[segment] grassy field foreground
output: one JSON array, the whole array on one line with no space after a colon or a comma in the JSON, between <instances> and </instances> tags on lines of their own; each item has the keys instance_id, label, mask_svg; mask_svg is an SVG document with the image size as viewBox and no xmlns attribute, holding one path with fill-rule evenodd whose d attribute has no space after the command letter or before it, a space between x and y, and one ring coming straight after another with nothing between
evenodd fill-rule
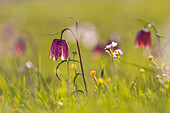
<instances>
[{"instance_id":1,"label":"grassy field foreground","mask_svg":"<svg viewBox=\"0 0 170 113\"><path fill-rule=\"evenodd\" d=\"M169 28L170 18L170 9L168 0L158 1L160 0L113 0L108 0L104 1L100 0L91 0L81 1L75 0L71 1L67 0L52 0L22 1L18 0L14 1L0 1L0 90L0 111L9 113L12 112L20 113L25 112L40 112L44 113L48 112L83 113L88 112L95 113L99 112L104 113L111 112L124 113L128 112L147 113L170 113L170 62L169 57L170 39L166 38L170 36ZM76 36L79 34L79 42L81 53L82 61L88 92L87 94L84 84L78 52L74 52L78 50L72 34L69 34L69 31L65 31L62 38L68 42L69 46L69 64L66 60L62 61L59 57L56 62L49 58L50 49L53 39L60 39L60 34L52 36L47 35L47 33L54 34L66 28L73 29ZM141 47L135 48L135 39L138 32L145 26L151 33L151 45L149 49L145 47ZM113 52L107 53L103 51L109 40L118 42L118 48L123 51L123 56L119 53L116 58L113 58ZM102 49L97 54L94 52L96 44L102 45ZM77 19L78 23L78 34L75 30L75 21L67 17L73 17ZM156 35L152 24L146 22L154 23L157 30ZM161 39L164 49L162 48L158 37ZM87 39L81 37L88 35ZM141 21L141 18L147 22ZM166 37L160 37L165 34ZM56 69L58 74L56 77Z\"/></svg>"}]
</instances>

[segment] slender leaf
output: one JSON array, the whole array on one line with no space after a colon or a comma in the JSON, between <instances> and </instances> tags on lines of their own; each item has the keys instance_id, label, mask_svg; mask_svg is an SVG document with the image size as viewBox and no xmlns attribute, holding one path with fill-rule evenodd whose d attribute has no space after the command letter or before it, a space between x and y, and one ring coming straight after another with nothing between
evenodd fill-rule
<instances>
[{"instance_id":1,"label":"slender leaf","mask_svg":"<svg viewBox=\"0 0 170 113\"><path fill-rule=\"evenodd\" d=\"M57 65L56 70L56 75L59 80L61 80L61 79L57 73L57 71L59 67L62 63L66 62L67 60L64 60L62 61ZM71 61L78 62L80 61L69 59L68 61Z\"/></svg>"},{"instance_id":2,"label":"slender leaf","mask_svg":"<svg viewBox=\"0 0 170 113\"><path fill-rule=\"evenodd\" d=\"M76 86L76 82L75 84L76 78L79 76L77 75L82 75L82 73L76 73L76 74L73 80L74 85Z\"/></svg>"},{"instance_id":3,"label":"slender leaf","mask_svg":"<svg viewBox=\"0 0 170 113\"><path fill-rule=\"evenodd\" d=\"M74 90L71 94L72 95L79 92L84 94L84 91L80 89L78 89Z\"/></svg>"}]
</instances>

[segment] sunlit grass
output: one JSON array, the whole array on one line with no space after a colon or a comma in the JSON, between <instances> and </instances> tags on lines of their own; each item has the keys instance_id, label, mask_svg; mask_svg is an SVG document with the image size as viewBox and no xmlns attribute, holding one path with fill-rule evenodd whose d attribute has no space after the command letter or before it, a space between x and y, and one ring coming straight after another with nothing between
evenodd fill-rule
<instances>
[{"instance_id":1,"label":"sunlit grass","mask_svg":"<svg viewBox=\"0 0 170 113\"><path fill-rule=\"evenodd\" d=\"M141 18L154 22L156 25L160 34L170 35L165 33L167 27L165 23L169 20L169 11L170 9L168 1L164 2L158 0L154 1L139 1L127 0L115 1L96 1L98 0L90 1L56 1L50 0L52 1L40 1L4 2L0 7L4 10L0 10L1 17L0 20L0 24L10 21L13 21L16 26L17 37L23 36L26 41L26 53L22 56L14 56L11 52L15 39L11 39L11 45L1 44L0 53L0 106L1 112L67 112L97 112L115 112L122 113L127 112L152 113L159 112L166 113L170 112L169 88L170 89L169 79L162 84L160 80L164 79L160 72L160 69L155 68L155 61L159 65L166 64L168 67L169 59L158 58L158 61L156 60L157 56L153 56L154 62L148 59L154 46L158 44L154 32L152 35L152 45L150 50L148 51L144 48L135 48L135 44L134 44L137 31L143 27L143 24L136 19ZM94 23L99 33L99 43L106 43L112 32L117 32L120 46L123 52L123 56L121 56L120 62L112 61L111 57L107 54L103 55L103 61L101 58L97 59L92 58L92 49L86 49L80 42L80 46L86 81L87 81L88 94L80 92L72 93L75 88L73 81L75 74L75 67L73 68L72 62L68 63L72 66L69 70L69 83L67 79L67 62L63 63L58 69L58 73L62 80L63 81L58 80L56 76L56 67L61 61L60 57L56 62L48 59L51 44L54 38L60 38L60 35L54 36L46 36L43 30L43 25L48 33L55 33L74 24L74 21L68 18L68 16L74 17L78 20L79 24L86 21ZM82 77L78 75L76 81L79 89L85 91ZM72 50L77 50L76 44L69 44L70 49L69 51L71 59L73 58ZM33 64L33 68L28 68L25 63L30 60ZM77 72L81 72L80 64L76 62L76 68ZM101 71L104 64L104 78L101 78ZM78 55L75 55L75 59L79 60ZM62 39L66 39L66 35L64 35Z\"/></svg>"}]
</instances>

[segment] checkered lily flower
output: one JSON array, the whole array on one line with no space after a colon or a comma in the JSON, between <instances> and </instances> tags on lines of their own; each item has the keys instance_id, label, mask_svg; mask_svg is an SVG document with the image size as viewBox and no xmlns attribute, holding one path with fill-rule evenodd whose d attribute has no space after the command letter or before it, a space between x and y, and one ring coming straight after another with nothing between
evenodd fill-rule
<instances>
[{"instance_id":1,"label":"checkered lily flower","mask_svg":"<svg viewBox=\"0 0 170 113\"><path fill-rule=\"evenodd\" d=\"M58 57L61 57L62 60L66 60L66 58L68 62L69 52L69 46L67 42L65 40L61 39L54 39L51 46L49 58L50 59L53 54L53 61L56 60L57 62Z\"/></svg>"},{"instance_id":2,"label":"checkered lily flower","mask_svg":"<svg viewBox=\"0 0 170 113\"><path fill-rule=\"evenodd\" d=\"M138 45L143 48L143 47L150 48L151 44L151 35L150 31L146 29L141 29L143 30L140 30L137 34L135 42L135 46L137 47Z\"/></svg>"},{"instance_id":3,"label":"checkered lily flower","mask_svg":"<svg viewBox=\"0 0 170 113\"><path fill-rule=\"evenodd\" d=\"M13 52L15 55L20 56L25 54L26 48L26 43L24 39L20 38L19 38L14 45Z\"/></svg>"}]
</instances>

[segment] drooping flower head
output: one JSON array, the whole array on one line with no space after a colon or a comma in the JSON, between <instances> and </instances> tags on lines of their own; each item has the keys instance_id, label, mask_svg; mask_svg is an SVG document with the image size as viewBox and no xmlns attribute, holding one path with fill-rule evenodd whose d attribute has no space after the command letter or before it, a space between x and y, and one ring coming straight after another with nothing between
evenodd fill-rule
<instances>
[{"instance_id":1,"label":"drooping flower head","mask_svg":"<svg viewBox=\"0 0 170 113\"><path fill-rule=\"evenodd\" d=\"M0 34L1 36L0 37L3 39L1 40L5 42L5 44L9 44L9 42L15 38L16 38L16 27L13 22L9 21L6 22L2 24L2 29L0 30Z\"/></svg>"},{"instance_id":2,"label":"drooping flower head","mask_svg":"<svg viewBox=\"0 0 170 113\"><path fill-rule=\"evenodd\" d=\"M65 40L61 39L54 39L51 46L49 58L51 58L52 54L53 56L53 60L56 60L57 62L58 57L61 57L62 60L66 60L66 58L68 62L69 52L69 46L67 42Z\"/></svg>"},{"instance_id":3,"label":"drooping flower head","mask_svg":"<svg viewBox=\"0 0 170 113\"><path fill-rule=\"evenodd\" d=\"M19 56L24 54L26 50L26 43L24 39L23 38L19 38L14 45L13 52L14 54Z\"/></svg>"},{"instance_id":4,"label":"drooping flower head","mask_svg":"<svg viewBox=\"0 0 170 113\"><path fill-rule=\"evenodd\" d=\"M146 29L141 29L143 30L140 30L137 34L135 42L135 44L136 48L139 44L140 46L140 47L144 48L143 47L149 48L151 45L151 35L150 31Z\"/></svg>"}]
</instances>

